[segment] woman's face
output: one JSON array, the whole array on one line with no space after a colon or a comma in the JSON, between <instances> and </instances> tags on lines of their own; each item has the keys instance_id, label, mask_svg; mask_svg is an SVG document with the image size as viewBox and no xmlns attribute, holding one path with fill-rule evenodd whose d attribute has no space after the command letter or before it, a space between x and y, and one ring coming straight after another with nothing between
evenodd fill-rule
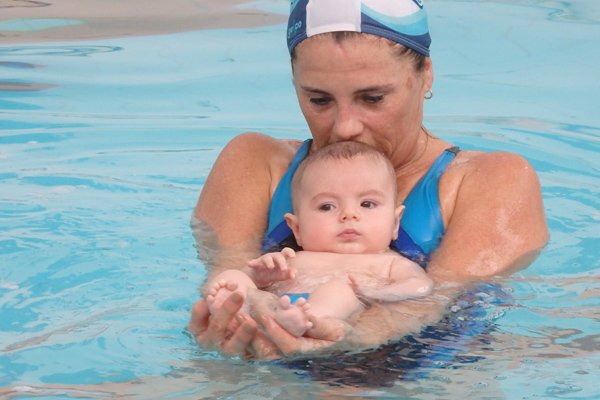
<instances>
[{"instance_id":1,"label":"woman's face","mask_svg":"<svg viewBox=\"0 0 600 400\"><path fill-rule=\"evenodd\" d=\"M388 156L396 168L400 168L414 158L418 150L417 145L421 133L424 95L430 89L433 78L431 62L427 57L424 71L417 73L409 59L398 57L387 41L376 36L364 34L337 43L333 37L328 35L319 35L305 40L296 47L293 68L294 83L301 109L308 124L317 148L336 142L349 140L362 142L376 148Z\"/></svg>"}]
</instances>

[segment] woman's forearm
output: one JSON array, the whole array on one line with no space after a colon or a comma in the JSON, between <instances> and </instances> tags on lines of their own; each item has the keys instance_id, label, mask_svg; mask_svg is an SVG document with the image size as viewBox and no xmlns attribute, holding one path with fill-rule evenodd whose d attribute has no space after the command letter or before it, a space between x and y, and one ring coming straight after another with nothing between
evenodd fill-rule
<instances>
[{"instance_id":1,"label":"woman's forearm","mask_svg":"<svg viewBox=\"0 0 600 400\"><path fill-rule=\"evenodd\" d=\"M407 335L419 332L423 328L442 319L452 296L457 292L458 288L447 288L442 291L436 289L432 295L418 299L387 303L374 303L362 313L352 325L345 338L337 347L357 349L373 347L399 339Z\"/></svg>"}]
</instances>

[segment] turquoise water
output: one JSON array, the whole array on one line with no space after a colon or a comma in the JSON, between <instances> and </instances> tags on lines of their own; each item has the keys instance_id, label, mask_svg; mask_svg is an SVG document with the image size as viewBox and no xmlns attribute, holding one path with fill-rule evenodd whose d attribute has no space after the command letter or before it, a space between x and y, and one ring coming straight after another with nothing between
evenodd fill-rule
<instances>
[{"instance_id":1,"label":"turquoise water","mask_svg":"<svg viewBox=\"0 0 600 400\"><path fill-rule=\"evenodd\" d=\"M308 134L293 93L283 25L253 29L201 31L158 36L0 46L0 398L137 398L142 399L257 398L311 398L336 396L431 399L471 397L495 399L555 398L584 399L600 398L596 382L600 369L600 296L598 248L600 244L600 96L596 87L600 79L600 10L594 0L564 1L445 1L427 1L433 40L434 98L426 103L425 125L433 132L465 149L504 150L523 154L539 172L552 239L541 257L529 268L499 282L515 304L489 302L483 295L472 302L485 311L491 328L467 343L457 343L451 357L420 365L405 374L389 368L396 376L378 384L369 378L358 388L316 379L301 370L274 364L227 360L198 348L184 331L199 283L205 278L205 267L197 259L189 224L190 215L211 166L227 140L248 129L283 138L306 138ZM433 339L417 336L405 359L415 360L432 349ZM289 3L273 0L256 3L268 10L285 14Z\"/></svg>"}]
</instances>

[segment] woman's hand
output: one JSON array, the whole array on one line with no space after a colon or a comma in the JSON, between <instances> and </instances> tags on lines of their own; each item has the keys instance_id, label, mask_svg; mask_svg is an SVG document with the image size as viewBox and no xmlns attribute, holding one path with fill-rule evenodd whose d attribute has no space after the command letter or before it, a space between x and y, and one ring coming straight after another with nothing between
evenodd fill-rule
<instances>
[{"instance_id":1,"label":"woman's hand","mask_svg":"<svg viewBox=\"0 0 600 400\"><path fill-rule=\"evenodd\" d=\"M266 335L270 338L282 356L289 356L295 353L301 353L304 355L333 347L344 339L350 326L342 321L337 319L317 318L310 318L313 325L309 331L310 337L298 337L294 336L281 327L272 317L262 316L260 320L261 325L264 330Z\"/></svg>"},{"instance_id":2,"label":"woman's hand","mask_svg":"<svg viewBox=\"0 0 600 400\"><path fill-rule=\"evenodd\" d=\"M256 334L257 330L257 325L244 321L239 321L234 318L235 314L239 311L243 304L243 298L241 294L237 293L233 293L223 304L221 308L213 315L210 314L207 303L204 299L198 301L194 304L190 321L187 328L194 336L197 342L204 347L218 349L225 354L236 355L243 354L246 348Z\"/></svg>"},{"instance_id":3,"label":"woman's hand","mask_svg":"<svg viewBox=\"0 0 600 400\"><path fill-rule=\"evenodd\" d=\"M240 293L234 292L223 304L221 308L212 316L209 311L205 300L199 300L194 304L190 321L187 328L194 336L198 344L205 348L215 349L224 354L246 358L254 358L263 359L276 357L279 353L277 347L260 332L256 323L252 318L239 312L243 304L244 299Z\"/></svg>"},{"instance_id":4,"label":"woman's hand","mask_svg":"<svg viewBox=\"0 0 600 400\"><path fill-rule=\"evenodd\" d=\"M192 315L187 328L194 336L199 345L208 349L215 349L224 354L246 358L261 359L272 359L290 355L297 352L308 353L333 346L344 338L346 332L344 327L334 320L320 319L312 321L311 337L295 337L289 333L270 317L263 316L258 319L264 332L259 329L257 322L247 315L239 312L243 304L243 296L238 293L233 293L216 313L211 316L205 300L200 300L195 303L192 309Z\"/></svg>"}]
</instances>

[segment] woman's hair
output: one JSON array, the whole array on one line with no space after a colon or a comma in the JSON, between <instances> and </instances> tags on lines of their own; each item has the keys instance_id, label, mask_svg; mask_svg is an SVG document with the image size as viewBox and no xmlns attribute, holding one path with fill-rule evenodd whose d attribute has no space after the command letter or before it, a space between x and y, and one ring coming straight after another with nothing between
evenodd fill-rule
<instances>
[{"instance_id":1,"label":"woman's hair","mask_svg":"<svg viewBox=\"0 0 600 400\"><path fill-rule=\"evenodd\" d=\"M368 35L379 38L381 40L386 42L389 46L393 48L395 54L401 59L408 59L413 65L415 72L419 73L423 71L425 64L426 56L410 48L386 38L365 33L350 31L337 31L333 32L329 32L318 35L330 36L339 44L349 39L360 37L360 35ZM295 47L291 54L292 67L293 69L293 62L296 57L296 49Z\"/></svg>"},{"instance_id":2,"label":"woman's hair","mask_svg":"<svg viewBox=\"0 0 600 400\"><path fill-rule=\"evenodd\" d=\"M349 161L359 156L368 158L374 162L385 165L389 174L395 199L397 194L395 171L392 164L385 155L374 148L366 144L358 142L349 142L347 141L330 144L319 149L313 153L308 155L298 166L293 176L291 186L291 195L294 208L295 204L306 169L311 165L324 162L344 160Z\"/></svg>"}]
</instances>

